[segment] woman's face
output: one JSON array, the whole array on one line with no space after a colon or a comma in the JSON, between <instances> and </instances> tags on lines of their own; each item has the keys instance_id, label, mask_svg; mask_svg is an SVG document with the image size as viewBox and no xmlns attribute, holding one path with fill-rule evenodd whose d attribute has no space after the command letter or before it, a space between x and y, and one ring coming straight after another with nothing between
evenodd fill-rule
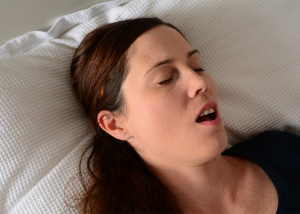
<instances>
[{"instance_id":1,"label":"woman's face","mask_svg":"<svg viewBox=\"0 0 300 214\"><path fill-rule=\"evenodd\" d=\"M126 111L126 115L121 122L131 136L128 141L135 149L145 161L149 163L154 162L161 164L170 164L197 165L206 163L219 155L226 148L227 142L227 136L222 122L218 125L203 125L197 122L196 119L204 105L213 102L218 103L216 87L213 81L209 75L203 71L199 71L202 67L199 53L175 30L169 27L164 26L160 26L152 29L141 35L132 45L129 49L128 54L129 73L122 85L122 91L125 98ZM219 113L218 107L216 107L217 112Z\"/></svg>"}]
</instances>

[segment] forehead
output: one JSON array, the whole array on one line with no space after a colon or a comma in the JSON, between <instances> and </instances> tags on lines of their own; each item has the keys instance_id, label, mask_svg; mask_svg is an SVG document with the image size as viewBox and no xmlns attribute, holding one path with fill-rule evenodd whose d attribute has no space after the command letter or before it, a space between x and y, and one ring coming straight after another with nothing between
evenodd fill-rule
<instances>
[{"instance_id":1,"label":"forehead","mask_svg":"<svg viewBox=\"0 0 300 214\"><path fill-rule=\"evenodd\" d=\"M187 42L181 34L174 29L166 26L158 26L146 32L137 38L133 44L130 47L128 51L128 59L129 67L134 68L132 67L140 66L144 65L145 66L149 65L150 66L154 63L163 59L171 57L175 59L177 58L186 57L187 52L191 51L193 49L191 45Z\"/></svg>"}]
</instances>

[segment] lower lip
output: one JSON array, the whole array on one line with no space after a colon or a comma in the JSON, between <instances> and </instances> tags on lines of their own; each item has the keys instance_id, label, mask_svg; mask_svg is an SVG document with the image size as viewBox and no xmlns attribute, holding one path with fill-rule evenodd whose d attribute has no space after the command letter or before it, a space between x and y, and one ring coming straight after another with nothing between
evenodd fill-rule
<instances>
[{"instance_id":1,"label":"lower lip","mask_svg":"<svg viewBox=\"0 0 300 214\"><path fill-rule=\"evenodd\" d=\"M215 126L216 126L222 123L222 121L221 117L217 114L216 118L214 120L199 122L198 124L204 125Z\"/></svg>"}]
</instances>

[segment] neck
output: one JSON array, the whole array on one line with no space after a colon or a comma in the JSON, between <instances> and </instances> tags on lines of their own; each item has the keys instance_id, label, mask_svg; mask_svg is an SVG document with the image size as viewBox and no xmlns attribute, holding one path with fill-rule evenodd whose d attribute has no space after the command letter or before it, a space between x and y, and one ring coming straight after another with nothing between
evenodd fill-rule
<instances>
[{"instance_id":1,"label":"neck","mask_svg":"<svg viewBox=\"0 0 300 214\"><path fill-rule=\"evenodd\" d=\"M238 162L235 158L220 155L206 164L195 166L185 166L150 167L151 170L159 179L175 196L183 209L191 211L195 210L199 211L199 208L204 211L206 206L208 211L212 209L210 208L212 201L220 203L227 207L228 202L235 198L236 193L239 186L238 183L241 183L244 173L242 162Z\"/></svg>"}]
</instances>

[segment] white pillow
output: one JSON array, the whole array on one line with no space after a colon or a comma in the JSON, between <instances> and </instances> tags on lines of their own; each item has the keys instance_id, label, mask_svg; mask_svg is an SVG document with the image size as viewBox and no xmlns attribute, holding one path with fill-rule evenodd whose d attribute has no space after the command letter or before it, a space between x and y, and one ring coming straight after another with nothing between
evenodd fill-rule
<instances>
[{"instance_id":1,"label":"white pillow","mask_svg":"<svg viewBox=\"0 0 300 214\"><path fill-rule=\"evenodd\" d=\"M77 213L77 211L67 207L63 200L63 192L69 178L76 174L80 157L84 148L92 136L87 119L81 107L73 96L69 76L69 65L75 49L86 34L100 25L130 18L156 16L175 25L182 31L193 46L200 50L203 67L211 76L217 85L221 115L231 145L239 142L267 130L277 130L288 131L300 135L300 71L300 38L299 19L300 1L227 1L193 0L195 1L132 0L125 4L126 0L119 0L95 6L89 9L65 16L47 33L33 32L12 40L0 47L0 213Z\"/></svg>"}]
</instances>

